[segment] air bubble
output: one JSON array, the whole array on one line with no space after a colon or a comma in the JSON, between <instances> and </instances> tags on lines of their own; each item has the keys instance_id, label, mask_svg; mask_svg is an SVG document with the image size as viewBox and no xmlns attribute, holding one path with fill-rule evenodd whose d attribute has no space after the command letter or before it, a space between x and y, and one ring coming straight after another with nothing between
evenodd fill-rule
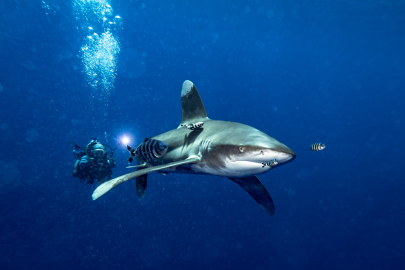
<instances>
[{"instance_id":1,"label":"air bubble","mask_svg":"<svg viewBox=\"0 0 405 270\"><path fill-rule=\"evenodd\" d=\"M123 22L121 17L119 16L115 16L113 21L114 21L115 24L119 27L121 27Z\"/></svg>"},{"instance_id":2,"label":"air bubble","mask_svg":"<svg viewBox=\"0 0 405 270\"><path fill-rule=\"evenodd\" d=\"M81 25L82 29L86 29L87 34L81 49L82 53L83 72L86 76L87 81L93 92L91 96L104 101L105 106L108 106L110 92L114 85L117 61L117 56L120 50L120 46L117 39L111 31L118 28L114 25L117 23L116 18L122 19L118 16L113 17L113 10L108 0L103 0L81 1L75 0L73 3L76 18ZM94 29L101 30L101 34L93 33ZM119 25L122 25L122 21L118 21Z\"/></svg>"}]
</instances>

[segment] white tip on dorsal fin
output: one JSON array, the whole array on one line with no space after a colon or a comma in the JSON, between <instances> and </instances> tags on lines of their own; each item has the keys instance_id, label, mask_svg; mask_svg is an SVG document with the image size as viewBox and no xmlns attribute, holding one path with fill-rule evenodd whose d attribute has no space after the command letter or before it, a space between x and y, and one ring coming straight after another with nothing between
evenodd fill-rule
<instances>
[{"instance_id":1,"label":"white tip on dorsal fin","mask_svg":"<svg viewBox=\"0 0 405 270\"><path fill-rule=\"evenodd\" d=\"M183 82L181 96L182 97L186 95L191 91L192 87L195 87L193 83L191 81L187 80Z\"/></svg>"},{"instance_id":2,"label":"white tip on dorsal fin","mask_svg":"<svg viewBox=\"0 0 405 270\"><path fill-rule=\"evenodd\" d=\"M191 81L187 80L183 84L182 89L181 96L182 118L180 123L179 128L183 125L198 122L202 122L208 120L207 114L204 105L198 92L194 84Z\"/></svg>"}]
</instances>

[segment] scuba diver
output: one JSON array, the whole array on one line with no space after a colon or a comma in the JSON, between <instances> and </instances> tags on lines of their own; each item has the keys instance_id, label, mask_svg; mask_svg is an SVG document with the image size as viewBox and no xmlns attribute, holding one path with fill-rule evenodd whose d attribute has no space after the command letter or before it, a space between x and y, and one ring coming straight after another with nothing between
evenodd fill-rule
<instances>
[{"instance_id":1,"label":"scuba diver","mask_svg":"<svg viewBox=\"0 0 405 270\"><path fill-rule=\"evenodd\" d=\"M73 173L73 177L78 177L80 180L80 182L87 181L87 184L93 184L96 179L99 184L103 183L111 179L112 173L112 168L116 167L115 161L113 157L113 153L120 143L112 150L110 146L102 144L94 138L85 148L77 145L73 142L69 144L74 147L73 154L76 159L74 166ZM107 157L106 147L110 148L111 152L109 156Z\"/></svg>"}]
</instances>

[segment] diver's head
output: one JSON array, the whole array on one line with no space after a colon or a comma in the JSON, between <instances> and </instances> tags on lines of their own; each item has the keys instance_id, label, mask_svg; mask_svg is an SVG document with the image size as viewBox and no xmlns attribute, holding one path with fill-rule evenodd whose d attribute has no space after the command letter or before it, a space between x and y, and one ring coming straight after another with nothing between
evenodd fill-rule
<instances>
[{"instance_id":1,"label":"diver's head","mask_svg":"<svg viewBox=\"0 0 405 270\"><path fill-rule=\"evenodd\" d=\"M87 146L87 155L91 158L99 159L105 157L106 157L107 153L104 146L96 140L95 139L91 141L90 142Z\"/></svg>"},{"instance_id":2,"label":"diver's head","mask_svg":"<svg viewBox=\"0 0 405 270\"><path fill-rule=\"evenodd\" d=\"M93 145L93 149L92 151L94 155L94 158L101 158L105 157L107 153L106 152L105 147L101 144L97 142L97 143Z\"/></svg>"}]
</instances>

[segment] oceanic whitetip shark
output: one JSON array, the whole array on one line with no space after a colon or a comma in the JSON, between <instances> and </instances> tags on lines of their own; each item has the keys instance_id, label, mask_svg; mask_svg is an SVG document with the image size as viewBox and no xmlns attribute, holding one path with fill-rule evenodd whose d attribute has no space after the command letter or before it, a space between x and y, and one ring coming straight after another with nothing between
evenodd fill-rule
<instances>
[{"instance_id":1,"label":"oceanic whitetip shark","mask_svg":"<svg viewBox=\"0 0 405 270\"><path fill-rule=\"evenodd\" d=\"M256 175L264 173L275 167L285 164L295 159L296 155L290 148L264 133L250 126L234 122L214 120L209 119L197 89L191 81L187 80L183 83L181 95L181 104L182 116L181 123L177 128L151 138L165 142L168 147L166 154L160 158L146 161L138 160L137 170L106 182L97 187L92 196L94 201L114 187L135 177L136 188L139 197L143 198L147 184L147 174L156 171L164 175L171 173L198 174L213 175L227 177L238 184L244 189L272 216L275 212L275 207L271 197ZM183 126L203 121L203 127L191 130ZM275 166L266 166L262 165L275 160Z\"/></svg>"}]
</instances>

